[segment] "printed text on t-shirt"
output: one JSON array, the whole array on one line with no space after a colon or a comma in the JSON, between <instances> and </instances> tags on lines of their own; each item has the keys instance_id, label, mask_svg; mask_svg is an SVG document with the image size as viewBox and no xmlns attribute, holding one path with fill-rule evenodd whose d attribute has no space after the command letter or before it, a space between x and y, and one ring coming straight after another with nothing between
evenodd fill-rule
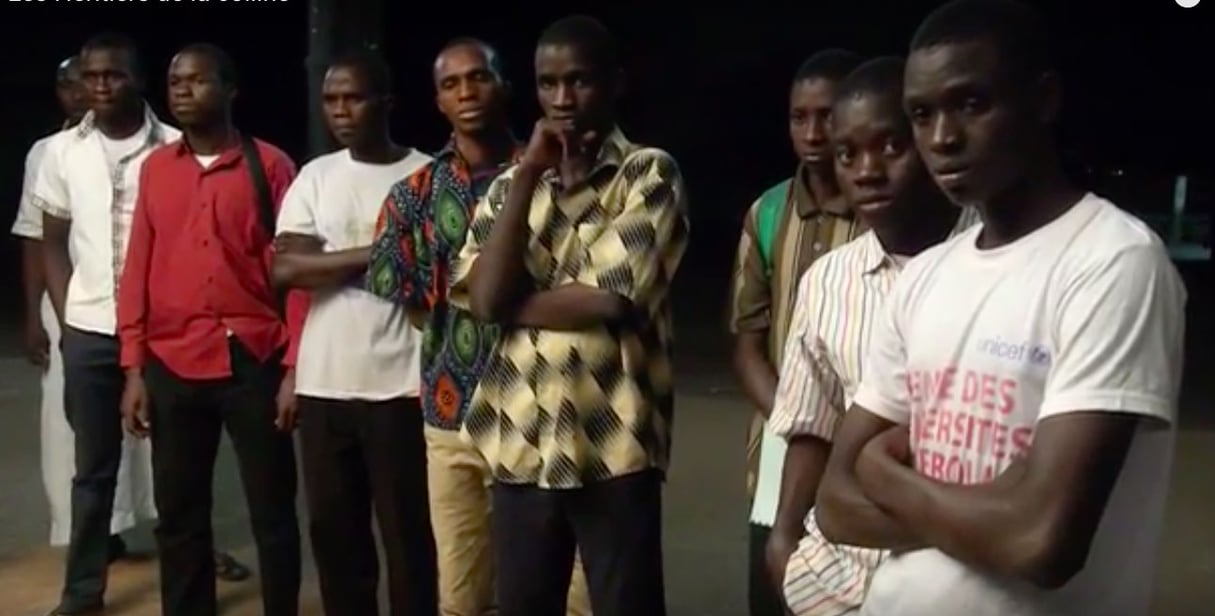
<instances>
[{"instance_id":1,"label":"printed text on t-shirt","mask_svg":"<svg viewBox=\"0 0 1215 616\"><path fill-rule=\"evenodd\" d=\"M1001 472L1013 459L1026 453L1032 440L1033 426L1025 422L1018 410L1018 381L1004 376L949 366L936 370L911 370L907 376L907 388L911 411L911 442L917 470L927 476L943 482L967 484L988 482Z\"/></svg>"}]
</instances>

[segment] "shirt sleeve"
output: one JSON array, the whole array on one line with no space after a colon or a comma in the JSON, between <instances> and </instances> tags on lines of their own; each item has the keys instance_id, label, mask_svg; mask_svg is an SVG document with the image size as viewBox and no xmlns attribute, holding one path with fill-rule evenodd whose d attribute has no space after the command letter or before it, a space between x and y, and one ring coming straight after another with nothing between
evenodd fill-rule
<instances>
[{"instance_id":1,"label":"shirt sleeve","mask_svg":"<svg viewBox=\"0 0 1215 616\"><path fill-rule=\"evenodd\" d=\"M896 282L876 321L869 348L862 366L862 376L853 404L897 424L906 425L910 423L911 411L907 387L907 354L904 333L904 312L902 307L905 303L911 277L905 269Z\"/></svg>"},{"instance_id":2,"label":"shirt sleeve","mask_svg":"<svg viewBox=\"0 0 1215 616\"><path fill-rule=\"evenodd\" d=\"M154 234L146 196L149 185L150 170L155 164L155 157L140 168L139 190L133 213L132 225L128 241L128 247L120 280L117 301L117 328L120 345L120 362L122 369L143 368L146 358L147 283L151 262Z\"/></svg>"},{"instance_id":3,"label":"shirt sleeve","mask_svg":"<svg viewBox=\"0 0 1215 616\"><path fill-rule=\"evenodd\" d=\"M42 212L35 203L34 194L35 184L38 178L39 167L45 152L46 142L41 141L33 145L26 156L21 191L16 218L11 231L14 235L28 239L41 240L43 235L42 226Z\"/></svg>"},{"instance_id":4,"label":"shirt sleeve","mask_svg":"<svg viewBox=\"0 0 1215 616\"><path fill-rule=\"evenodd\" d=\"M619 294L652 314L666 298L668 289L686 249L689 233L686 191L681 173L674 159L662 150L648 149L635 154L625 163L621 173L633 178L626 195L626 201L620 213L610 220L606 231L587 246L585 265L577 277L577 281Z\"/></svg>"},{"instance_id":5,"label":"shirt sleeve","mask_svg":"<svg viewBox=\"0 0 1215 616\"><path fill-rule=\"evenodd\" d=\"M1156 243L1125 248L1112 258L1083 268L1063 290L1052 334L1055 343L1039 419L1075 411L1101 411L1140 414L1174 424L1183 364L1186 289L1163 247Z\"/></svg>"},{"instance_id":6,"label":"shirt sleeve","mask_svg":"<svg viewBox=\"0 0 1215 616\"><path fill-rule=\"evenodd\" d=\"M300 340L303 328L309 310L311 296L309 292L299 289L292 289L287 293L284 318L289 340L282 362L285 367L294 367L298 356ZM281 218L287 194L296 177L296 167L290 159L280 154L274 158L267 171L267 178L276 209L276 214ZM272 258L272 245L267 244L267 272Z\"/></svg>"},{"instance_id":7,"label":"shirt sleeve","mask_svg":"<svg viewBox=\"0 0 1215 616\"><path fill-rule=\"evenodd\" d=\"M372 244L365 287L368 292L380 298L402 304L409 310L432 309L437 298L428 295L430 272L418 259L419 246L424 250L427 245L421 213L422 207L420 184L428 173L422 170L393 185L382 206L376 224L376 238ZM415 320L418 315L410 314Z\"/></svg>"},{"instance_id":8,"label":"shirt sleeve","mask_svg":"<svg viewBox=\"0 0 1215 616\"><path fill-rule=\"evenodd\" d=\"M68 188L62 157L62 147L58 139L52 139L48 144L42 160L38 166L32 197L34 205L42 212L60 219L71 220L71 213L70 194Z\"/></svg>"},{"instance_id":9,"label":"shirt sleeve","mask_svg":"<svg viewBox=\"0 0 1215 616\"><path fill-rule=\"evenodd\" d=\"M843 385L831 366L817 329L823 311L822 268L812 266L800 281L789 333L786 341L773 408L769 422L774 433L787 440L799 436L813 436L831 442L838 421L845 411Z\"/></svg>"},{"instance_id":10,"label":"shirt sleeve","mask_svg":"<svg viewBox=\"0 0 1215 616\"><path fill-rule=\"evenodd\" d=\"M295 178L284 192L278 212L275 228L276 234L289 233L319 237L319 233L315 213L316 192L313 184L309 180L308 170L305 168L305 172Z\"/></svg>"},{"instance_id":11,"label":"shirt sleeve","mask_svg":"<svg viewBox=\"0 0 1215 616\"><path fill-rule=\"evenodd\" d=\"M493 180L485 195L476 206L464 245L452 265L452 269L448 299L449 303L464 310L471 310L468 283L468 278L484 244L488 239L497 214L504 205L513 176L513 169Z\"/></svg>"},{"instance_id":12,"label":"shirt sleeve","mask_svg":"<svg viewBox=\"0 0 1215 616\"><path fill-rule=\"evenodd\" d=\"M770 282L766 273L759 248L757 230L758 200L747 212L738 244L731 281L730 294L729 325L730 332L735 335L746 332L765 332L771 327L771 293Z\"/></svg>"}]
</instances>

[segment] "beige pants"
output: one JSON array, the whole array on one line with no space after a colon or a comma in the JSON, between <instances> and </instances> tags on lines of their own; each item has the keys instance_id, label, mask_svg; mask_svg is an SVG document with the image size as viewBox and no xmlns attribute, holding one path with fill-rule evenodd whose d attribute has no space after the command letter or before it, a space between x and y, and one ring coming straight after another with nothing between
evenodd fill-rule
<instances>
[{"instance_id":1,"label":"beige pants","mask_svg":"<svg viewBox=\"0 0 1215 616\"><path fill-rule=\"evenodd\" d=\"M492 507L491 494L492 478L489 466L476 450L461 441L457 432L426 426L430 510L438 558L440 615L445 616L487 616L495 614L493 558L490 517ZM590 601L580 560L576 557L567 604L567 616L591 616Z\"/></svg>"}]
</instances>

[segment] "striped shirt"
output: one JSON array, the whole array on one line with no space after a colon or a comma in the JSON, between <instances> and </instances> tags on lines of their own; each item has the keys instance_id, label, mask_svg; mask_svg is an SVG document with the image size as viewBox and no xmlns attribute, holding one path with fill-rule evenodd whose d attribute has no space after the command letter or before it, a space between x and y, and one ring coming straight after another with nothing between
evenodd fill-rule
<instances>
[{"instance_id":1,"label":"striped shirt","mask_svg":"<svg viewBox=\"0 0 1215 616\"><path fill-rule=\"evenodd\" d=\"M870 231L816 261L802 278L784 355L770 426L775 433L786 440L799 436L814 436L830 442L859 385L863 362L875 323L906 259L886 253L874 232ZM784 585L785 596L791 610L799 616L823 616L844 614L860 606L871 575L885 555L884 551L829 543L818 530L812 511L805 520L807 533L788 563ZM978 222L977 210L964 208L955 225L953 235Z\"/></svg>"}]
</instances>

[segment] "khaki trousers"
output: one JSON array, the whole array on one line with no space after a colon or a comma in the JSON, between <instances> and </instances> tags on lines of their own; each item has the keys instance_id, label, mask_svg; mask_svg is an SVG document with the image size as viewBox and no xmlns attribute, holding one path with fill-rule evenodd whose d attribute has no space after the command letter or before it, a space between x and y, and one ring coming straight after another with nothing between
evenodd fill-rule
<instances>
[{"instance_id":1,"label":"khaki trousers","mask_svg":"<svg viewBox=\"0 0 1215 616\"><path fill-rule=\"evenodd\" d=\"M477 451L459 439L458 432L439 429L428 425L425 429L427 447L429 502L438 560L440 616L492 616L497 614L490 515L492 508L492 475L489 466ZM590 601L580 559L576 558L567 603L567 616L591 616Z\"/></svg>"}]
</instances>

